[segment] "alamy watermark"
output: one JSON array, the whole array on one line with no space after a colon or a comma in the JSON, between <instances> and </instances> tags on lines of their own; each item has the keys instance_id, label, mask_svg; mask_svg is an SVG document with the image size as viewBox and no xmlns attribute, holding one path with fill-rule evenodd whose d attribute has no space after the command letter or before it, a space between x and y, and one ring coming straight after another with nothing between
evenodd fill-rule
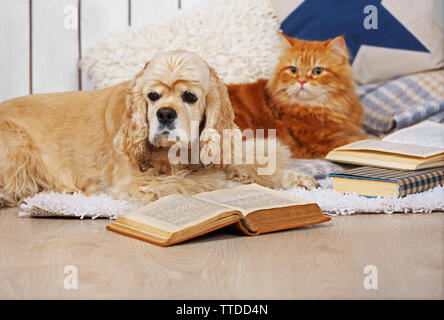
<instances>
[{"instance_id":1,"label":"alamy watermark","mask_svg":"<svg viewBox=\"0 0 444 320\"><path fill-rule=\"evenodd\" d=\"M255 132L251 129L246 129L242 131L239 129L223 129L222 135L214 129L208 129L199 134L199 121L191 121L191 140L185 130L174 129L173 133L170 131L166 133L168 141L174 143L170 148L168 154L169 161L173 164L196 164L203 163L204 165L213 164L254 164L258 165L258 175L269 175L273 174L276 168L276 129L267 129L267 137L265 138L265 129L257 129ZM203 141L203 147L200 146Z\"/></svg>"},{"instance_id":2,"label":"alamy watermark","mask_svg":"<svg viewBox=\"0 0 444 320\"><path fill-rule=\"evenodd\" d=\"M378 288L378 270L376 266L372 265L366 265L363 270L363 273L367 276L365 276L363 281L363 285L366 290L377 290Z\"/></svg>"},{"instance_id":3,"label":"alamy watermark","mask_svg":"<svg viewBox=\"0 0 444 320\"><path fill-rule=\"evenodd\" d=\"M368 5L364 7L363 13L367 14L368 15L364 18L363 25L366 30L377 30L378 28L378 10L376 6L372 5Z\"/></svg>"},{"instance_id":4,"label":"alamy watermark","mask_svg":"<svg viewBox=\"0 0 444 320\"><path fill-rule=\"evenodd\" d=\"M65 278L64 279L63 285L66 290L77 290L78 288L78 271L76 266L72 265L66 265L64 268L64 274L66 274Z\"/></svg>"}]
</instances>

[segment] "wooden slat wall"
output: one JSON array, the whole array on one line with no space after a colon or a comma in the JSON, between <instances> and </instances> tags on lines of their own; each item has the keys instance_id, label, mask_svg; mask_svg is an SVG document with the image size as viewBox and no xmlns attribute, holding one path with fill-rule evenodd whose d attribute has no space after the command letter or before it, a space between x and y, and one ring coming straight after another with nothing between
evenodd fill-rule
<instances>
[{"instance_id":1,"label":"wooden slat wall","mask_svg":"<svg viewBox=\"0 0 444 320\"><path fill-rule=\"evenodd\" d=\"M123 30L129 26L129 0L81 0L80 7L80 40L82 56L95 44L109 34ZM94 89L90 80L86 75L86 72L81 72L81 89L85 90Z\"/></svg>"},{"instance_id":2,"label":"wooden slat wall","mask_svg":"<svg viewBox=\"0 0 444 320\"><path fill-rule=\"evenodd\" d=\"M48 0L0 0L0 41L2 50L0 50L0 101L15 97L29 94L64 91L86 90L92 89L92 85L86 75L79 67L79 59L84 54L96 43L109 34L131 27L139 27L157 19L164 18L172 15L178 10L192 6L204 0Z\"/></svg>"},{"instance_id":3,"label":"wooden slat wall","mask_svg":"<svg viewBox=\"0 0 444 320\"><path fill-rule=\"evenodd\" d=\"M29 56L30 46L29 33L30 29L29 8L29 0L22 0L8 1L0 0L0 40L1 44L0 57L0 101L14 97L28 94L30 91L30 60Z\"/></svg>"},{"instance_id":4,"label":"wooden slat wall","mask_svg":"<svg viewBox=\"0 0 444 320\"><path fill-rule=\"evenodd\" d=\"M33 93L42 93L77 90L80 89L78 74L79 46L78 13L78 0L32 0L32 83Z\"/></svg>"}]
</instances>

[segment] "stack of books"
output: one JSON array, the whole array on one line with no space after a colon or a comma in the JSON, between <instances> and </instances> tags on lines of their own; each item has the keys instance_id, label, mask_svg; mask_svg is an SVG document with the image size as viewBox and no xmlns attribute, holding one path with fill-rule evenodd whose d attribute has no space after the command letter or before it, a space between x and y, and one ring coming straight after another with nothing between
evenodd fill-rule
<instances>
[{"instance_id":1,"label":"stack of books","mask_svg":"<svg viewBox=\"0 0 444 320\"><path fill-rule=\"evenodd\" d=\"M335 149L328 153L325 159L336 162L359 165L359 167L331 174L333 178L334 189L346 193L357 193L364 196L394 196L401 197L411 194L421 192L439 185L444 185L444 125L429 121L425 121L419 124L400 130L381 139L370 139L358 141Z\"/></svg>"}]
</instances>

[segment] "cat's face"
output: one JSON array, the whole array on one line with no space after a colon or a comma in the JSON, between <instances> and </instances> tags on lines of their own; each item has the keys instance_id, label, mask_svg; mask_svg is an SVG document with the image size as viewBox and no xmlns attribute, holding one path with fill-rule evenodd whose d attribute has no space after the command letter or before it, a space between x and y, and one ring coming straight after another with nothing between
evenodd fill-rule
<instances>
[{"instance_id":1,"label":"cat's face","mask_svg":"<svg viewBox=\"0 0 444 320\"><path fill-rule=\"evenodd\" d=\"M268 89L273 98L287 104L301 103L309 105L321 105L336 93L349 87L352 76L351 68L348 62L348 51L342 36L324 42L302 40L290 38L282 34L284 42L284 49L279 62L268 85Z\"/></svg>"}]
</instances>

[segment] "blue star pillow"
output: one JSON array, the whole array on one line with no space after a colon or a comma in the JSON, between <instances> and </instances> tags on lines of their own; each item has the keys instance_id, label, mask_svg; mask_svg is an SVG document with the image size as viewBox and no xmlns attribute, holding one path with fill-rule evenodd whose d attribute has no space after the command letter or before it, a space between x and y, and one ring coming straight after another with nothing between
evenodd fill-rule
<instances>
[{"instance_id":1,"label":"blue star pillow","mask_svg":"<svg viewBox=\"0 0 444 320\"><path fill-rule=\"evenodd\" d=\"M442 68L444 64L444 34L439 24L435 13L433 0L282 0L272 0L279 17L281 30L288 36L307 40L326 40L343 34L351 54L350 62L352 63L355 74L355 79L359 84L364 84L388 80L401 76L413 73Z\"/></svg>"}]
</instances>

